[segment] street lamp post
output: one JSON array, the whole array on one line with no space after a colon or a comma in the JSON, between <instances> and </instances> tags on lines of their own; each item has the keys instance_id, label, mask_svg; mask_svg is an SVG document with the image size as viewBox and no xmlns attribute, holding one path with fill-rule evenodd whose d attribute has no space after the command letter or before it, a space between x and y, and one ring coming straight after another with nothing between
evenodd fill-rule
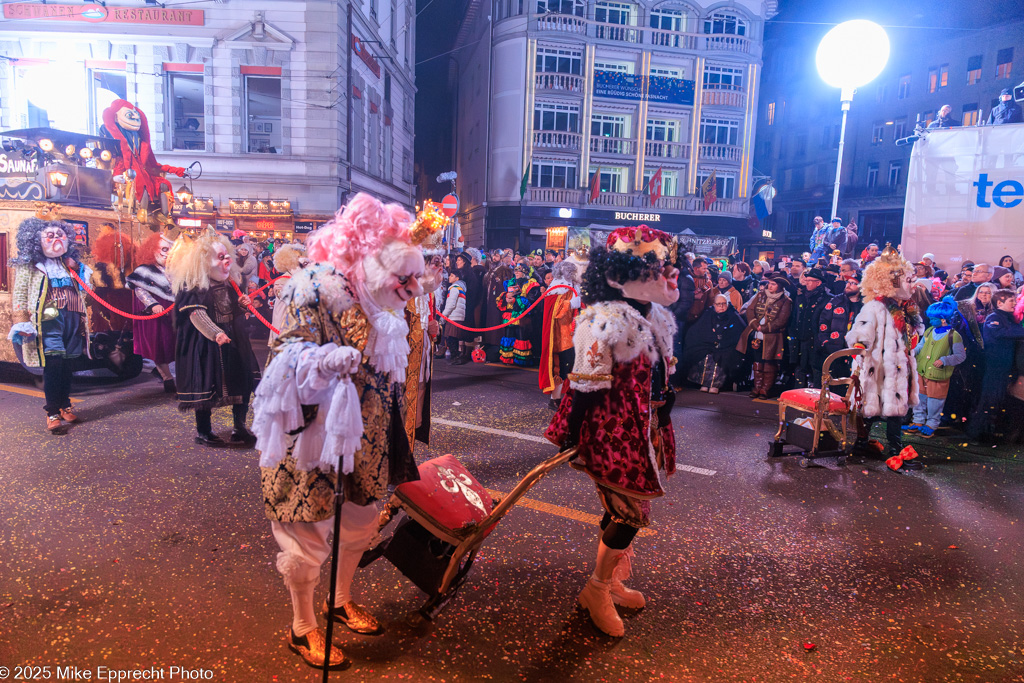
<instances>
[{"instance_id":1,"label":"street lamp post","mask_svg":"<svg viewBox=\"0 0 1024 683\"><path fill-rule=\"evenodd\" d=\"M816 55L816 65L821 78L829 85L840 89L842 120L832 207L832 218L838 214L838 203L847 118L855 90L871 81L879 75L887 63L890 52L889 40L883 28L873 22L865 20L852 20L837 25L826 34L819 45Z\"/></svg>"}]
</instances>

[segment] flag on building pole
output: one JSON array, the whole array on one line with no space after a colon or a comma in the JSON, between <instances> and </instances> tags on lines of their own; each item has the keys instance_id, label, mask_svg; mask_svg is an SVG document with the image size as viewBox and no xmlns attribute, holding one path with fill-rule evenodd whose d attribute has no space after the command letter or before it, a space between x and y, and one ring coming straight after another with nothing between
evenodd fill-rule
<instances>
[{"instance_id":1,"label":"flag on building pole","mask_svg":"<svg viewBox=\"0 0 1024 683\"><path fill-rule=\"evenodd\" d=\"M598 197L600 193L600 177L601 167L597 167L596 171L593 176L590 182L589 202L594 202Z\"/></svg>"},{"instance_id":2,"label":"flag on building pole","mask_svg":"<svg viewBox=\"0 0 1024 683\"><path fill-rule=\"evenodd\" d=\"M521 202L524 197L526 193L528 186L530 176L531 166L530 160L527 161L526 167L523 174L520 186L520 196Z\"/></svg>"},{"instance_id":3,"label":"flag on building pole","mask_svg":"<svg viewBox=\"0 0 1024 683\"><path fill-rule=\"evenodd\" d=\"M663 182L662 168L660 167L651 177L648 182L648 186L650 198L651 206L654 206L658 200L662 196Z\"/></svg>"},{"instance_id":4,"label":"flag on building pole","mask_svg":"<svg viewBox=\"0 0 1024 683\"><path fill-rule=\"evenodd\" d=\"M704 210L708 210L713 203L717 200L717 179L715 169L711 173L701 185L701 193L703 197Z\"/></svg>"}]
</instances>

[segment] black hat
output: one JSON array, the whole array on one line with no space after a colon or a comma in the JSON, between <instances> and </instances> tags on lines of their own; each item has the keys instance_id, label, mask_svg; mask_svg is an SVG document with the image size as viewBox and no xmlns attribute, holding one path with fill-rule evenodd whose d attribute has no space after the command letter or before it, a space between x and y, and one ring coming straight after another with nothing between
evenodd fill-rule
<instances>
[{"instance_id":1,"label":"black hat","mask_svg":"<svg viewBox=\"0 0 1024 683\"><path fill-rule=\"evenodd\" d=\"M804 272L803 274L805 278L809 278L816 279L820 281L824 281L825 277L820 268L814 267Z\"/></svg>"},{"instance_id":2,"label":"black hat","mask_svg":"<svg viewBox=\"0 0 1024 683\"><path fill-rule=\"evenodd\" d=\"M784 274L780 273L774 273L764 279L770 282L775 282L780 288L784 289L788 288L792 284L789 280Z\"/></svg>"},{"instance_id":3,"label":"black hat","mask_svg":"<svg viewBox=\"0 0 1024 683\"><path fill-rule=\"evenodd\" d=\"M1000 95L1000 96L1007 95L1012 95L1011 89L1009 88L1005 88L1001 90Z\"/></svg>"}]
</instances>

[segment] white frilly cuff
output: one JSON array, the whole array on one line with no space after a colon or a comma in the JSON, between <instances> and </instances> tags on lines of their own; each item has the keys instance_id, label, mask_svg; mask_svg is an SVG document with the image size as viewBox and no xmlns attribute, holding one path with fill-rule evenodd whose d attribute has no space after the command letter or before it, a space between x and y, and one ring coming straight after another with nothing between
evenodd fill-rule
<instances>
[{"instance_id":1,"label":"white frilly cuff","mask_svg":"<svg viewBox=\"0 0 1024 683\"><path fill-rule=\"evenodd\" d=\"M340 458L343 462L342 471L347 474L354 470L354 453L358 450L363 432L361 407L357 391L350 378L320 373L320 361L339 346L333 343L318 346L310 342L295 342L285 346L268 366L255 395L253 429L257 439L256 448L261 452L260 467L275 468L286 458L290 444L297 469L307 471L319 468L325 472L335 468ZM317 418L296 436L288 435L305 425L302 405L318 405Z\"/></svg>"},{"instance_id":2,"label":"white frilly cuff","mask_svg":"<svg viewBox=\"0 0 1024 683\"><path fill-rule=\"evenodd\" d=\"M23 332L35 336L36 332L35 327L29 322L20 322L22 323L17 323L12 326L7 337L8 341L20 344L23 340L19 334Z\"/></svg>"}]
</instances>

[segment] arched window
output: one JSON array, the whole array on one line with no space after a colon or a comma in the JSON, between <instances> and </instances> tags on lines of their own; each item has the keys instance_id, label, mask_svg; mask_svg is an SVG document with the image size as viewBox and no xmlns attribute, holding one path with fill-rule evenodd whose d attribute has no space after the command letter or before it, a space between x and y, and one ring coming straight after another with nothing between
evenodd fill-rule
<instances>
[{"instance_id":1,"label":"arched window","mask_svg":"<svg viewBox=\"0 0 1024 683\"><path fill-rule=\"evenodd\" d=\"M723 34L747 36L747 25L745 21L735 14L727 12L716 12L704 19L704 25L703 32L706 34Z\"/></svg>"},{"instance_id":2,"label":"arched window","mask_svg":"<svg viewBox=\"0 0 1024 683\"><path fill-rule=\"evenodd\" d=\"M655 29L679 32L686 32L689 27L689 17L687 12L681 9L669 8L653 10L650 15L650 27Z\"/></svg>"},{"instance_id":3,"label":"arched window","mask_svg":"<svg viewBox=\"0 0 1024 683\"><path fill-rule=\"evenodd\" d=\"M557 14L574 15L580 17L585 17L585 3L581 0L538 0L537 5L537 14L544 14L548 13Z\"/></svg>"}]
</instances>

